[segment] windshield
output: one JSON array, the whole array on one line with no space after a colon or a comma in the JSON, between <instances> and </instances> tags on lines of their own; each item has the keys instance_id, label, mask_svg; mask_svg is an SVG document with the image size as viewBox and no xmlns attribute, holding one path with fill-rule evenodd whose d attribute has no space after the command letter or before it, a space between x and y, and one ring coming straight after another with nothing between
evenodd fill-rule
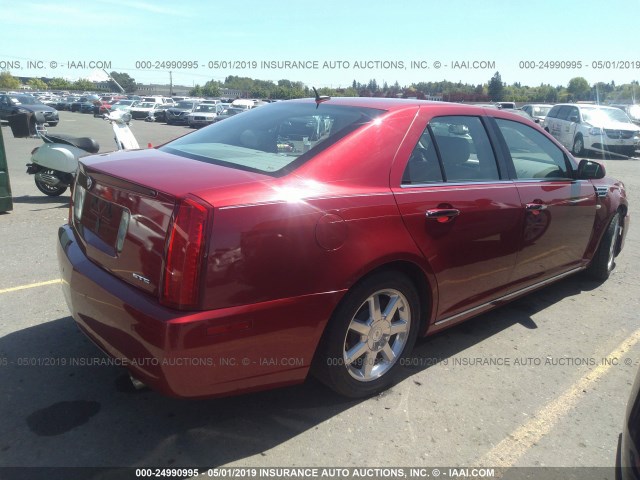
<instances>
[{"instance_id":1,"label":"windshield","mask_svg":"<svg viewBox=\"0 0 640 480\"><path fill-rule=\"evenodd\" d=\"M535 106L532 108L532 112L533 116L540 117L546 117L548 113L552 107Z\"/></svg>"},{"instance_id":2,"label":"windshield","mask_svg":"<svg viewBox=\"0 0 640 480\"><path fill-rule=\"evenodd\" d=\"M157 104L154 103L148 102L143 102L139 104L138 103L137 107L144 108L155 108L153 107Z\"/></svg>"},{"instance_id":3,"label":"windshield","mask_svg":"<svg viewBox=\"0 0 640 480\"><path fill-rule=\"evenodd\" d=\"M583 110L583 117L585 121L593 123L607 123L613 121L625 123L630 123L630 120L626 113L619 109L615 108L589 108Z\"/></svg>"},{"instance_id":4,"label":"windshield","mask_svg":"<svg viewBox=\"0 0 640 480\"><path fill-rule=\"evenodd\" d=\"M160 148L160 150L200 161L278 176L289 172L344 136L379 116L384 111L365 108L341 106L324 103L317 108L315 103L279 102L246 112L215 124L205 129L180 138Z\"/></svg>"}]
</instances>

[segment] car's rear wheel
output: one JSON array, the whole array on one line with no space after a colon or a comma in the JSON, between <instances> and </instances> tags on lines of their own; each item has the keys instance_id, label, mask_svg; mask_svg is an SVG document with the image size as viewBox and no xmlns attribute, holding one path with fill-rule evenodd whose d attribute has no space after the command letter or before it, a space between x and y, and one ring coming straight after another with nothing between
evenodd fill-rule
<instances>
[{"instance_id":1,"label":"car's rear wheel","mask_svg":"<svg viewBox=\"0 0 640 480\"><path fill-rule=\"evenodd\" d=\"M615 267L615 258L618 252L618 245L622 227L620 224L620 216L616 213L610 222L597 250L588 268L587 273L594 279L600 281L606 281Z\"/></svg>"},{"instance_id":2,"label":"car's rear wheel","mask_svg":"<svg viewBox=\"0 0 640 480\"><path fill-rule=\"evenodd\" d=\"M36 174L34 177L35 184L38 189L39 190L46 195L53 197L62 195L67 189L67 187L63 185L53 186L48 184L39 178L39 174ZM51 176L56 176L55 171L53 170L46 170L41 173Z\"/></svg>"},{"instance_id":3,"label":"car's rear wheel","mask_svg":"<svg viewBox=\"0 0 640 480\"><path fill-rule=\"evenodd\" d=\"M584 142L583 138L581 134L578 134L574 139L573 147L572 149L572 153L577 156L581 156L585 154L584 146Z\"/></svg>"},{"instance_id":4,"label":"car's rear wheel","mask_svg":"<svg viewBox=\"0 0 640 480\"><path fill-rule=\"evenodd\" d=\"M417 337L420 314L419 298L413 283L403 274L396 272L381 272L371 276L352 288L333 314L322 341L314 366L317 377L335 391L348 397L357 398L369 396L388 388L393 382L402 361L411 350Z\"/></svg>"}]
</instances>

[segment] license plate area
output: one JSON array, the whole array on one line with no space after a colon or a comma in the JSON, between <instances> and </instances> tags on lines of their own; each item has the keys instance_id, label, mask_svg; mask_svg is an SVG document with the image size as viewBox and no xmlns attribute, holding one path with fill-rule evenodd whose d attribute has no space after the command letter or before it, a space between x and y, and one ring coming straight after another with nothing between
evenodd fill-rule
<instances>
[{"instance_id":1,"label":"license plate area","mask_svg":"<svg viewBox=\"0 0 640 480\"><path fill-rule=\"evenodd\" d=\"M87 243L98 249L109 256L115 257L117 253L117 249L118 237L124 210L122 206L88 193L84 205L84 209L81 224L81 234Z\"/></svg>"}]
</instances>

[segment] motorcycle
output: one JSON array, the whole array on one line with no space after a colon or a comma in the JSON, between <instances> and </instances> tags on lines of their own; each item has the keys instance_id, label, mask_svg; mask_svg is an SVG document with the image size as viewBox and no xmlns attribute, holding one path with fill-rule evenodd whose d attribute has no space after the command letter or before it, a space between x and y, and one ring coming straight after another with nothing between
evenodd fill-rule
<instances>
[{"instance_id":1,"label":"motorcycle","mask_svg":"<svg viewBox=\"0 0 640 480\"><path fill-rule=\"evenodd\" d=\"M27 164L27 173L34 175L36 187L43 193L49 196L58 196L62 194L73 185L79 159L85 156L98 153L100 146L94 139L87 137L79 137L62 134L52 134L48 133L43 115L35 113L35 123L28 118L9 119L11 127L15 137L22 138L37 136L45 143L31 151L31 163ZM126 112L115 111L104 115L104 119L111 124L114 134L114 138L118 150L139 149L139 145L129 127L130 114Z\"/></svg>"}]
</instances>

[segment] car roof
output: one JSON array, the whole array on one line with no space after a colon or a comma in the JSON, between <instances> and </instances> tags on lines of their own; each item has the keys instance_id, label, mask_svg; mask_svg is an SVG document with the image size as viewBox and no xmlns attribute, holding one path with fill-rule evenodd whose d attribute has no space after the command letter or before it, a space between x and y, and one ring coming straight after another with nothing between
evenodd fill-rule
<instances>
[{"instance_id":1,"label":"car roof","mask_svg":"<svg viewBox=\"0 0 640 480\"><path fill-rule=\"evenodd\" d=\"M413 106L426 107L460 109L467 109L471 108L483 110L489 106L480 106L469 104L411 99L391 98L363 97L332 97L321 102L336 105L372 108L391 111L398 110ZM288 100L288 102L307 103L311 103L316 102L314 98ZM493 114L494 109L491 109Z\"/></svg>"},{"instance_id":2,"label":"car roof","mask_svg":"<svg viewBox=\"0 0 640 480\"><path fill-rule=\"evenodd\" d=\"M616 107L612 107L607 105L600 105L593 103L558 103L558 104L553 105L557 107L562 106L570 106L579 108L600 109L613 109Z\"/></svg>"}]
</instances>

